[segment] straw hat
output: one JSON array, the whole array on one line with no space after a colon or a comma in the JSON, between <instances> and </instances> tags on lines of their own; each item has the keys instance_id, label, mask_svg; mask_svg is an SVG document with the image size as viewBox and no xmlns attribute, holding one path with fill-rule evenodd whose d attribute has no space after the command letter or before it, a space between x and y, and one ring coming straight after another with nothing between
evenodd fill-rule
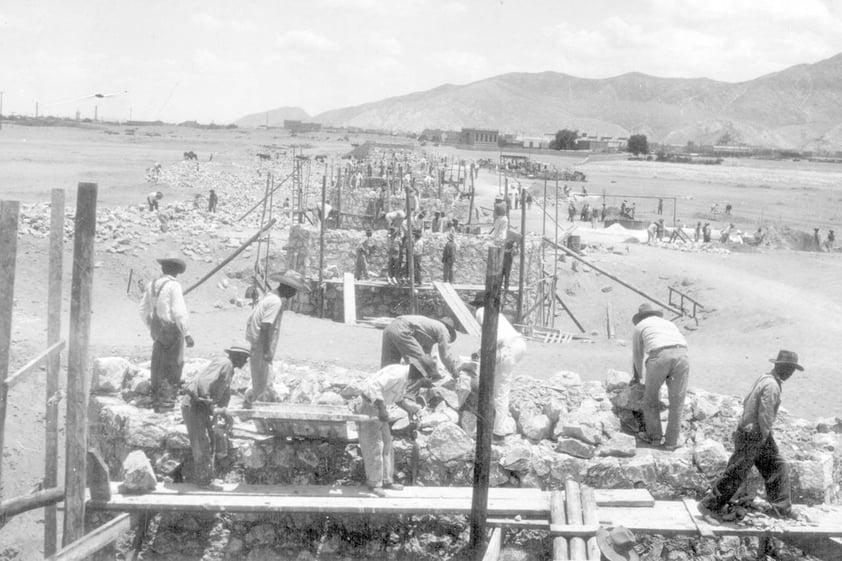
<instances>
[{"instance_id":1,"label":"straw hat","mask_svg":"<svg viewBox=\"0 0 842 561\"><path fill-rule=\"evenodd\" d=\"M169 254L163 257L155 259L160 265L169 264L174 265L178 270L178 274L184 273L186 269L186 265L185 261L178 256L174 254Z\"/></svg>"},{"instance_id":2,"label":"straw hat","mask_svg":"<svg viewBox=\"0 0 842 561\"><path fill-rule=\"evenodd\" d=\"M663 317L663 312L655 308L649 303L643 303L639 308L638 312L633 316L632 321L635 326L638 323L642 320L648 317L653 316Z\"/></svg>"},{"instance_id":3,"label":"straw hat","mask_svg":"<svg viewBox=\"0 0 842 561\"><path fill-rule=\"evenodd\" d=\"M231 345L227 348L225 350L226 353L233 354L235 353L244 354L248 356L250 355L250 345L246 343L242 342L238 342Z\"/></svg>"},{"instance_id":4,"label":"straw hat","mask_svg":"<svg viewBox=\"0 0 842 561\"><path fill-rule=\"evenodd\" d=\"M633 549L636 543L636 539L633 533L623 526L618 526L609 530L602 528L598 528L596 538L599 549L602 555L610 561L639 561L639 554Z\"/></svg>"},{"instance_id":5,"label":"straw hat","mask_svg":"<svg viewBox=\"0 0 842 561\"><path fill-rule=\"evenodd\" d=\"M293 288L297 290L309 293L311 290L306 280L302 274L293 270L287 270L287 271L270 274L268 279Z\"/></svg>"}]
</instances>

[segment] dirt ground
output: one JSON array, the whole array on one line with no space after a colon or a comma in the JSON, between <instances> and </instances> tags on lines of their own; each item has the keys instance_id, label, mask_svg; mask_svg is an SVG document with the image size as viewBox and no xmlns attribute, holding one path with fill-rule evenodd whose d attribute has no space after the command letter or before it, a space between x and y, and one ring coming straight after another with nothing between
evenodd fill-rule
<instances>
[{"instance_id":1,"label":"dirt ground","mask_svg":"<svg viewBox=\"0 0 842 561\"><path fill-rule=\"evenodd\" d=\"M583 241L601 244L602 250L587 251L587 259L645 292L666 302L670 285L690 294L706 307L699 323L681 320L687 329L691 367L691 385L726 394L743 395L780 347L797 351L806 369L786 385L783 407L808 419L842 415L836 380L842 360L842 254L769 249L736 250L729 253L685 252L625 242L627 238L578 226ZM4 124L0 139L0 198L25 202L48 201L50 188L63 187L73 207L77 181L97 181L100 206L140 204L151 189L144 179L145 169L157 161L165 165L178 162L186 149L238 169L255 164L253 154L267 144L309 143L315 152L339 153L351 147L326 133L307 138L290 138L278 131L205 131L175 127L140 128L133 136L123 134L126 127L26 128ZM842 166L804 162L728 161L720 167L631 162L619 157L594 157L582 164L582 155L541 155L531 157L563 167L574 165L588 174L587 191L606 195L607 204L617 206L624 197L638 202L638 215L652 218L657 201L636 196L676 197L677 216L685 221L707 220L711 202L734 204L733 223L750 233L760 224L786 225L805 231L838 227L842 219ZM570 260L559 263L560 293L592 339L560 345L531 343L518 372L544 379L563 369L578 372L586 379L602 380L607 369L631 369L631 317L644 298L594 271L573 271ZM129 271L149 277L156 273L156 248L137 256L96 253L91 356L120 355L146 359L151 345L137 313L137 294L126 295ZM331 363L374 371L379 363L380 331L291 314L284 316L279 353L280 360ZM37 373L10 390L1 497L9 498L31 490L43 478L43 373ZM47 244L45 239L19 238L10 369L22 365L45 345ZM249 308L214 307L222 295L213 279L188 296L195 346L187 356L210 357L243 333ZM40 510L14 519L0 531L0 558L17 550L20 560L40 555L43 518ZM489 206L498 186L498 177L483 169L478 184L481 204ZM433 152L470 158L496 158L497 154L427 146ZM65 327L69 310L72 246L65 246ZM182 283L190 285L212 267L191 261ZM527 214L527 231L541 232L543 219L536 204ZM480 341L462 335L456 342L457 353L468 354L478 348ZM612 341L606 338L606 305L612 306L617 336ZM191 198L192 194L165 186L165 201ZM573 332L577 331L571 320L561 311L555 326ZM231 268L249 268L252 258L245 254ZM567 217L563 206L558 213L563 227Z\"/></svg>"}]
</instances>

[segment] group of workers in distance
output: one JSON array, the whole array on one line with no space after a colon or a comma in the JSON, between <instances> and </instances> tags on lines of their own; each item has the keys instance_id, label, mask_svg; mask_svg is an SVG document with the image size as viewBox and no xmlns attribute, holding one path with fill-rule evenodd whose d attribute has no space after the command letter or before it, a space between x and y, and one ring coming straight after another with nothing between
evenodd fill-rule
<instances>
[{"instance_id":1,"label":"group of workers in distance","mask_svg":"<svg viewBox=\"0 0 842 561\"><path fill-rule=\"evenodd\" d=\"M153 408L159 413L173 409L178 393L181 397L181 409L191 443L193 466L186 478L203 487L220 488L213 483L212 428L217 416L231 423L227 410L234 370L250 364L252 383L243 401L246 409L256 401L277 401L273 386L273 365L284 308L299 293L311 290L304 276L293 270L268 276L278 286L262 295L253 307L245 328L247 342L234 344L182 387L183 349L195 345L189 328L188 313L178 276L186 271L186 263L176 255L158 258L162 275L147 286L139 310L153 340L151 370ZM368 487L377 497L402 487L394 479L394 459L388 407L395 404L414 416L421 408L415 399L420 389L442 382L433 350L435 346L440 363L453 378L467 376L472 393L477 392L479 372L476 353L469 362L456 359L451 347L457 336L457 324L449 317L436 319L420 315L402 315L387 325L382 335L381 368L363 383L356 412L371 418L360 426L359 436ZM734 436L734 451L724 472L698 506L703 515L716 518L744 481L754 465L765 479L767 500L774 515L791 516L791 487L787 464L776 444L772 429L780 405L782 384L803 367L793 351L781 350L773 361L774 367L755 382L744 402L744 409ZM642 442L671 452L683 444L680 429L690 370L686 339L673 322L663 318L663 311L643 303L633 317L632 385L643 383L643 430L637 435ZM492 440L499 444L515 429L508 406L514 369L526 353L526 340L501 313L498 317L497 344L493 380ZM481 325L490 294L481 291L470 303ZM665 383L668 390L667 430L662 430L659 393Z\"/></svg>"}]
</instances>

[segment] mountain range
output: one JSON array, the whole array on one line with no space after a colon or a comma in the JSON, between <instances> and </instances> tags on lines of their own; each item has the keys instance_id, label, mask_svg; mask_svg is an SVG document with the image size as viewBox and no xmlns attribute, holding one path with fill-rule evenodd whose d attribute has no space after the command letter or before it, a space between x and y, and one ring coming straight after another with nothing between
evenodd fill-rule
<instances>
[{"instance_id":1,"label":"mountain range","mask_svg":"<svg viewBox=\"0 0 842 561\"><path fill-rule=\"evenodd\" d=\"M683 145L690 141L702 144L745 144L778 148L820 151L842 151L842 58L841 54L812 64L801 64L747 81L733 83L701 78L662 78L635 72L605 79L587 79L554 72L530 73L509 73L462 85L447 84L433 89L345 108L330 110L308 119L325 125L421 132L424 128L459 129L463 127L488 128L534 136L550 133L565 128L600 136L627 136L631 134L644 134L652 141Z\"/></svg>"}]
</instances>

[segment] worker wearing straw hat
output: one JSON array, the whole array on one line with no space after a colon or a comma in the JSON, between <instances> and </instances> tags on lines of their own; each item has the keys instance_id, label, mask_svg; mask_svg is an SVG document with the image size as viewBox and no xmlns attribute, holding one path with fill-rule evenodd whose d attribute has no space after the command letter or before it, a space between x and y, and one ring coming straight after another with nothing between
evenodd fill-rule
<instances>
[{"instance_id":1,"label":"worker wearing straw hat","mask_svg":"<svg viewBox=\"0 0 842 561\"><path fill-rule=\"evenodd\" d=\"M183 366L184 346L191 347L195 344L188 330L189 315L184 299L181 285L176 279L177 275L181 274L187 269L184 260L174 254L157 259L161 266L162 276L150 283L140 304L140 314L147 327L153 340L151 367L150 365L153 406L157 412L172 409L176 392L180 385Z\"/></svg>"},{"instance_id":2,"label":"worker wearing straw hat","mask_svg":"<svg viewBox=\"0 0 842 561\"><path fill-rule=\"evenodd\" d=\"M254 307L247 323L246 338L250 344L250 359L252 379L252 387L247 393L244 406L249 408L253 401L274 401L273 378L272 364L277 345L284 305L300 291L311 292L302 274L292 270L284 272L271 274L268 279L280 283L276 289L265 294Z\"/></svg>"}]
</instances>

